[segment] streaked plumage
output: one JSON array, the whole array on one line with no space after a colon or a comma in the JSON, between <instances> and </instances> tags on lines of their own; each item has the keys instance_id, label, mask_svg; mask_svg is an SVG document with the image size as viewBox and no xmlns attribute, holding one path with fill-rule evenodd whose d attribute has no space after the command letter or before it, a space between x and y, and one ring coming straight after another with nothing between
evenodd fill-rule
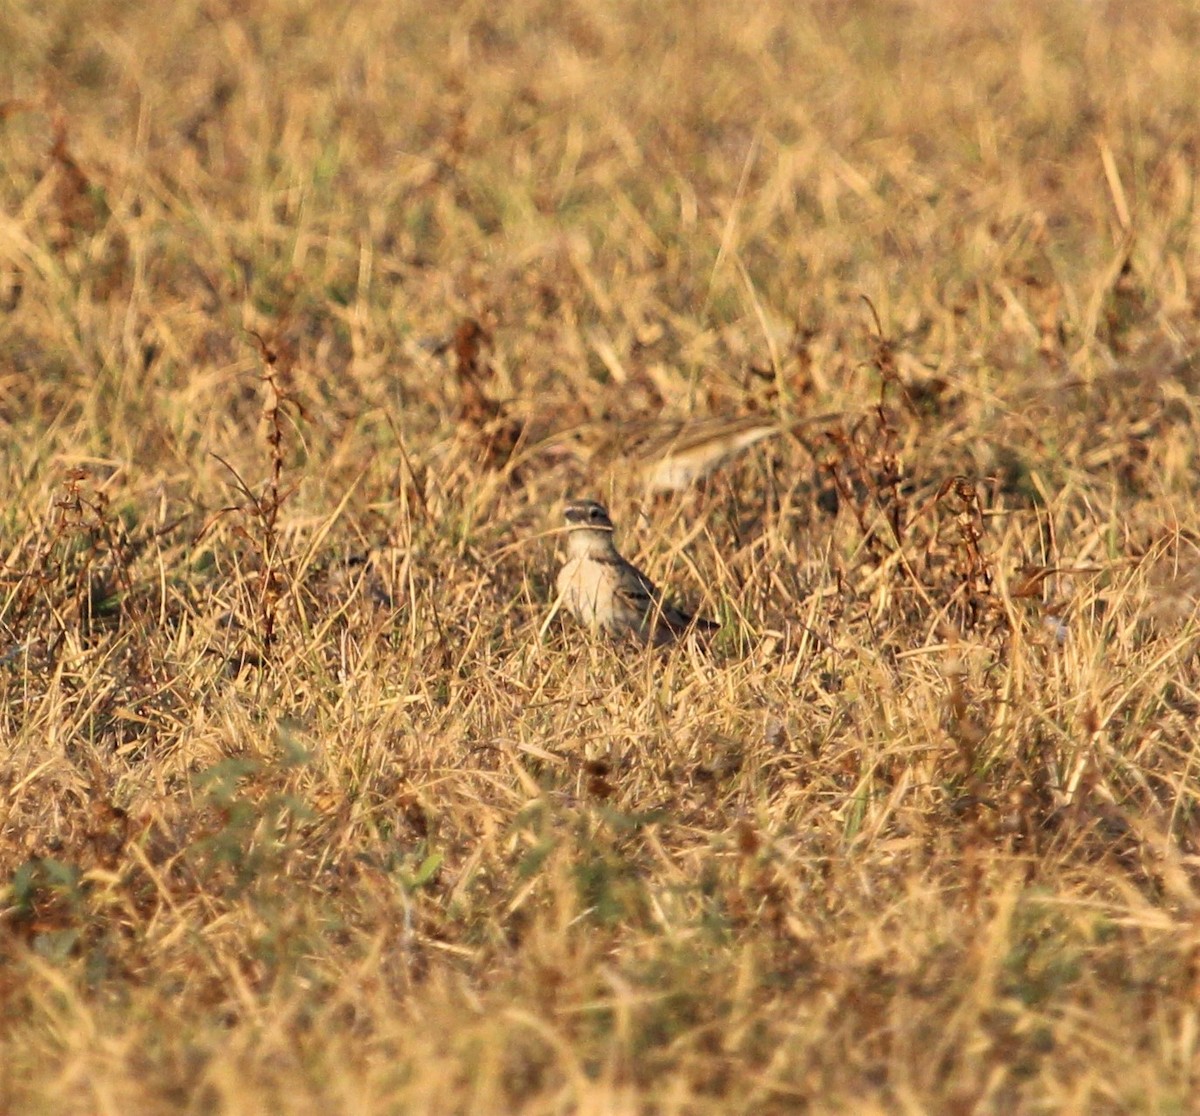
<instances>
[{"instance_id":1,"label":"streaked plumage","mask_svg":"<svg viewBox=\"0 0 1200 1116\"><path fill-rule=\"evenodd\" d=\"M690 630L707 635L720 626L712 621L694 617L667 602L648 577L620 555L615 546L613 525L606 509L593 500L572 500L567 503L564 513L568 529L567 543L568 559L558 576L557 589L562 605L584 626L619 636L630 635L642 641L662 645L673 641Z\"/></svg>"},{"instance_id":2,"label":"streaked plumage","mask_svg":"<svg viewBox=\"0 0 1200 1116\"><path fill-rule=\"evenodd\" d=\"M782 433L837 420L845 416L841 413L822 414L785 422L772 414L752 413L740 416L602 423L578 430L578 453L587 463L595 465L619 465L635 474L649 493L682 491L758 443Z\"/></svg>"},{"instance_id":3,"label":"streaked plumage","mask_svg":"<svg viewBox=\"0 0 1200 1116\"><path fill-rule=\"evenodd\" d=\"M657 425L640 436L632 431L630 451L635 460L643 482L650 492L671 492L684 490L728 461L757 443L782 432L784 428L775 417L759 415L747 415L734 419L706 419Z\"/></svg>"}]
</instances>

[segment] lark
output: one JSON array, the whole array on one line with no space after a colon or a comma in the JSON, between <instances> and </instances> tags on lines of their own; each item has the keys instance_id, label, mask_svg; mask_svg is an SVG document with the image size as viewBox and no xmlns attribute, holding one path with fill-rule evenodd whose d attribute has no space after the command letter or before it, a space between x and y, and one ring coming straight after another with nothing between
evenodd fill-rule
<instances>
[{"instance_id":1,"label":"lark","mask_svg":"<svg viewBox=\"0 0 1200 1116\"><path fill-rule=\"evenodd\" d=\"M693 616L666 601L650 579L619 553L614 543L614 528L606 507L592 500L570 500L566 505L564 514L568 530L567 542L568 560L558 575L557 586L560 603L584 626L620 637L629 636L656 646L667 645L690 631L703 635L717 631L719 623Z\"/></svg>"},{"instance_id":2,"label":"lark","mask_svg":"<svg viewBox=\"0 0 1200 1116\"><path fill-rule=\"evenodd\" d=\"M758 443L786 432L798 433L804 427L837 421L845 416L843 412L833 412L784 422L774 415L752 413L734 417L715 417L680 420L629 421L613 425L597 423L598 437L588 438L592 431L579 431L583 436L582 457L589 462L618 464L637 475L648 493L682 492Z\"/></svg>"}]
</instances>

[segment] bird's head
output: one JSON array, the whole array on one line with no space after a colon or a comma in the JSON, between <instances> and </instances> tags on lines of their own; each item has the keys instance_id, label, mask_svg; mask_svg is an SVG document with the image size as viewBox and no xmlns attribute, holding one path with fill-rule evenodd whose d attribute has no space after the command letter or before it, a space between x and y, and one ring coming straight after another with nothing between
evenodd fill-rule
<instances>
[{"instance_id":1,"label":"bird's head","mask_svg":"<svg viewBox=\"0 0 1200 1116\"><path fill-rule=\"evenodd\" d=\"M578 500L569 500L564 507L564 517L569 529L576 530L590 530L611 533L614 529L606 507L596 501L587 499Z\"/></svg>"}]
</instances>

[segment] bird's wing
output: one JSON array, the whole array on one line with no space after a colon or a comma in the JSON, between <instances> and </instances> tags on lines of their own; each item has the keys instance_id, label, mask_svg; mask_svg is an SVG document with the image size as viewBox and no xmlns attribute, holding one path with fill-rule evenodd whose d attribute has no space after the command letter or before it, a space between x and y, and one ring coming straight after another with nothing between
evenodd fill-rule
<instances>
[{"instance_id":1,"label":"bird's wing","mask_svg":"<svg viewBox=\"0 0 1200 1116\"><path fill-rule=\"evenodd\" d=\"M702 635L717 631L721 625L717 622L696 616L679 607L664 600L661 593L645 574L626 562L618 594L642 613L648 621L653 621L655 626L677 635L692 627Z\"/></svg>"},{"instance_id":2,"label":"bird's wing","mask_svg":"<svg viewBox=\"0 0 1200 1116\"><path fill-rule=\"evenodd\" d=\"M614 595L621 598L630 605L646 615L658 608L660 593L652 581L640 570L628 562L622 559L617 571L617 584L614 589Z\"/></svg>"}]
</instances>

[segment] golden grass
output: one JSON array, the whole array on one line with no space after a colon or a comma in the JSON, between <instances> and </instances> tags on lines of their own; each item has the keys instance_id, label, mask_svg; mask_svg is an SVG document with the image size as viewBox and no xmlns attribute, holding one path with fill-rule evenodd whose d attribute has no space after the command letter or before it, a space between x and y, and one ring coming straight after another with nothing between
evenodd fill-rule
<instances>
[{"instance_id":1,"label":"golden grass","mask_svg":"<svg viewBox=\"0 0 1200 1116\"><path fill-rule=\"evenodd\" d=\"M15 1112L398 1113L1191 1112L1200 1030L1197 435L1200 115L1194 78L1200 23L1191 5L1004 2L466 4L109 3L0 8L0 428L0 1036L0 1110ZM559 501L567 494L604 497L631 558L725 626L713 648L619 653L566 624L549 625ZM648 503L622 468L590 466L568 451L576 427L755 410L850 417L757 446L694 492ZM466 318L484 327L458 355L443 344Z\"/></svg>"}]
</instances>

